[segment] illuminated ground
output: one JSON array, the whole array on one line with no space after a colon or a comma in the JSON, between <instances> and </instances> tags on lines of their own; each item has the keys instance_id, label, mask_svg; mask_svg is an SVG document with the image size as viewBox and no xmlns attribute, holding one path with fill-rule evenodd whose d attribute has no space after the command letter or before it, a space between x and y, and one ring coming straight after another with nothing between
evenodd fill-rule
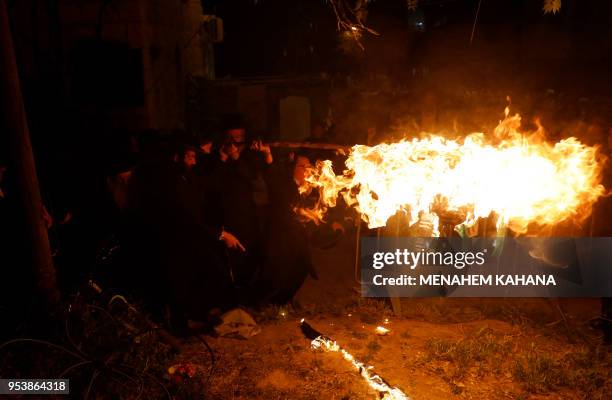
<instances>
[{"instance_id":1,"label":"illuminated ground","mask_svg":"<svg viewBox=\"0 0 612 400\"><path fill-rule=\"evenodd\" d=\"M339 354L312 350L299 329L298 322L303 316L316 328L330 336L359 359L372 365L390 383L399 387L412 399L605 399L612 389L611 353L600 343L599 331L591 329L588 320L597 313L598 303L592 300L561 302L544 300L512 301L465 299L450 301L442 299L403 300L401 317L394 316L386 302L360 298L353 289L352 243L348 238L334 249L314 252L321 278L318 282L308 281L297 297L303 309L283 319L277 318L273 308L256 315L263 330L259 335L248 340L207 338L218 357L208 396L217 399L373 399L377 397ZM205 356L199 344L193 344L193 351L187 351L185 358L200 364ZM386 336L376 336L375 327L383 323L389 317L387 327L392 331ZM559 309L565 310L564 319Z\"/></svg>"}]
</instances>

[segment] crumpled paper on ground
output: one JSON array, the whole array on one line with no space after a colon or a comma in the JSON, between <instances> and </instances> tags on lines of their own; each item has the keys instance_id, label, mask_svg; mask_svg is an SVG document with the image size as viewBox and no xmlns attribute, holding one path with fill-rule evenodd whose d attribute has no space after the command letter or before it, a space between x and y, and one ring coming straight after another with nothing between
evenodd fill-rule
<instances>
[{"instance_id":1,"label":"crumpled paper on ground","mask_svg":"<svg viewBox=\"0 0 612 400\"><path fill-rule=\"evenodd\" d=\"M214 328L216 333L220 336L241 339L247 339L260 333L261 329L256 323L254 319L245 311L241 309L233 309L221 315L222 322Z\"/></svg>"}]
</instances>

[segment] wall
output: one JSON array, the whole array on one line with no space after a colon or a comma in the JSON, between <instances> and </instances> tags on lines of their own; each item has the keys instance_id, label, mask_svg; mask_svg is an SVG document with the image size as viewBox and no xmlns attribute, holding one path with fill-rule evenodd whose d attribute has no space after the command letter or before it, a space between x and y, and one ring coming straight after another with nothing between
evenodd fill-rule
<instances>
[{"instance_id":1,"label":"wall","mask_svg":"<svg viewBox=\"0 0 612 400\"><path fill-rule=\"evenodd\" d=\"M203 11L199 0L54 0L16 3L10 13L14 21L24 82L36 82L50 65L41 63L37 54L55 54L59 73L46 79L61 82L61 98L55 99L76 114L84 126L102 127L109 129L141 130L151 128L169 131L185 126L186 81L192 76L211 76L210 65L205 59L209 46L199 32ZM117 84L115 98L103 92L100 97L110 97L101 101L95 101L98 91ZM133 91L139 88L141 92L140 101ZM52 13L48 5L53 3L57 7ZM97 52L100 42L106 50ZM91 92L91 99L86 99L87 90ZM138 72L134 70L134 65L141 65ZM106 60L100 53L109 54ZM87 58L95 58L87 63Z\"/></svg>"}]
</instances>

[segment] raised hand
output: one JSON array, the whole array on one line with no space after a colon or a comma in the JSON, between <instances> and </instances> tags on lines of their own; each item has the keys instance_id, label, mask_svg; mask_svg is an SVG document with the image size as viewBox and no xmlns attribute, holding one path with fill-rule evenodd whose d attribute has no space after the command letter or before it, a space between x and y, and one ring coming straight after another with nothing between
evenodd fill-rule
<instances>
[{"instance_id":1,"label":"raised hand","mask_svg":"<svg viewBox=\"0 0 612 400\"><path fill-rule=\"evenodd\" d=\"M238 249L244 252L246 249L234 235L226 231L222 231L220 238L221 241L223 241L227 248L234 249Z\"/></svg>"}]
</instances>

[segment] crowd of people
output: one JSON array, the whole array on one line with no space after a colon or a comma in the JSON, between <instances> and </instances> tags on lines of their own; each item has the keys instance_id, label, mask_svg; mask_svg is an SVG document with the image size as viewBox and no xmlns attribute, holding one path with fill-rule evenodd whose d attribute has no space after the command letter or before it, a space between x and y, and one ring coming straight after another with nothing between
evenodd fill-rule
<instances>
[{"instance_id":1,"label":"crowd of people","mask_svg":"<svg viewBox=\"0 0 612 400\"><path fill-rule=\"evenodd\" d=\"M99 284L118 293L133 295L158 319L168 318L176 331L186 329L187 320L208 321L211 314L241 305L255 306L290 303L308 275L318 278L310 256L308 226L299 220L293 208L304 201L298 191L313 156L303 150L274 155L270 147L259 140L249 140L245 126L229 123L218 135L162 135L151 130L132 137L126 151L116 151L106 155L105 165L97 179L72 190L87 198L79 204L43 210L52 246L58 281L63 292L70 292L93 276ZM344 228L335 222L324 228L330 236L338 237ZM6 192L0 191L0 199L4 200ZM0 178L6 169L0 168Z\"/></svg>"},{"instance_id":2,"label":"crowd of people","mask_svg":"<svg viewBox=\"0 0 612 400\"><path fill-rule=\"evenodd\" d=\"M64 179L68 184L49 185L42 177L43 206L41 213L48 230L59 285L63 293L70 293L92 277L111 291L133 295L158 319L169 317L175 328L182 330L189 319L208 320L212 311L229 309L239 305L285 304L291 302L307 277L318 278L310 253L311 246L329 247L351 225L349 212L338 207L327 214L327 224L315 228L301 221L294 208L313 200L300 195L298 190L309 167L318 159L334 157L333 153L322 150L274 151L262 141L249 139L244 124L230 122L216 135L163 135L155 131L146 131L136 135L123 137L125 145L110 144L106 152L101 152L97 173L88 168L76 181ZM11 172L0 158L0 242L4 261L29 253L16 219L17 198ZM610 236L610 201L601 201L595 208L589 235ZM325 123L315 123L307 142L314 143L329 141ZM397 223L393 217L382 233L398 234ZM609 131L601 151L609 156L612 146ZM603 179L606 188L610 187L610 169L606 167ZM376 142L374 129L368 129L367 143ZM609 315L610 300L604 299L604 314ZM62 192L63 199L59 202L53 192ZM2 290L7 299L11 301L10 292ZM16 273L24 269L8 268Z\"/></svg>"}]
</instances>

